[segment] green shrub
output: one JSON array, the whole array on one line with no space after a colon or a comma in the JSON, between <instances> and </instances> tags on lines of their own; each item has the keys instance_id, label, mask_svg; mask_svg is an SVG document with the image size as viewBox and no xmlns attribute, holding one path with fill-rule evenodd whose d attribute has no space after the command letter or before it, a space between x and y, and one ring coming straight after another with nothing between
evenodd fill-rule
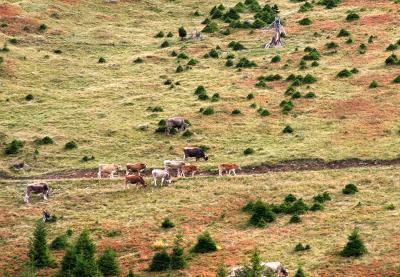
<instances>
[{"instance_id":1,"label":"green shrub","mask_svg":"<svg viewBox=\"0 0 400 277\"><path fill-rule=\"evenodd\" d=\"M183 52L181 53L177 56L177 58L182 59L188 59L189 58L186 53Z\"/></svg>"},{"instance_id":2,"label":"green shrub","mask_svg":"<svg viewBox=\"0 0 400 277\"><path fill-rule=\"evenodd\" d=\"M319 64L317 61L313 61L311 64L312 67L316 67L320 65Z\"/></svg>"},{"instance_id":3,"label":"green shrub","mask_svg":"<svg viewBox=\"0 0 400 277\"><path fill-rule=\"evenodd\" d=\"M46 136L41 139L39 139L35 141L37 145L45 145L52 144L54 143L52 138L48 137L50 136Z\"/></svg>"},{"instance_id":4,"label":"green shrub","mask_svg":"<svg viewBox=\"0 0 400 277\"><path fill-rule=\"evenodd\" d=\"M112 276L116 276L120 275L120 271L119 266L116 260L116 254L114 250L110 249L106 249L102 255L100 257L98 261L98 266L100 270L104 277Z\"/></svg>"},{"instance_id":5,"label":"green shrub","mask_svg":"<svg viewBox=\"0 0 400 277\"><path fill-rule=\"evenodd\" d=\"M285 126L285 127L282 131L282 133L286 134L290 134L294 132L293 128L290 126L289 125Z\"/></svg>"},{"instance_id":6,"label":"green shrub","mask_svg":"<svg viewBox=\"0 0 400 277\"><path fill-rule=\"evenodd\" d=\"M141 58L140 57L136 58L133 62L136 64L139 64L144 63L144 60Z\"/></svg>"},{"instance_id":7,"label":"green shrub","mask_svg":"<svg viewBox=\"0 0 400 277\"><path fill-rule=\"evenodd\" d=\"M156 253L155 254L152 259L151 263L149 267L149 271L163 271L169 269L170 267L171 258L170 257L166 251L165 249L161 251Z\"/></svg>"},{"instance_id":8,"label":"green shrub","mask_svg":"<svg viewBox=\"0 0 400 277\"><path fill-rule=\"evenodd\" d=\"M341 29L338 34L338 37L348 37L350 36L350 32L345 29Z\"/></svg>"},{"instance_id":9,"label":"green shrub","mask_svg":"<svg viewBox=\"0 0 400 277\"><path fill-rule=\"evenodd\" d=\"M228 46L230 48L235 51L238 51L246 49L240 42L233 41L229 43Z\"/></svg>"},{"instance_id":10,"label":"green shrub","mask_svg":"<svg viewBox=\"0 0 400 277\"><path fill-rule=\"evenodd\" d=\"M197 87L194 94L197 95L202 94L206 94L207 92L204 86L202 85L201 85Z\"/></svg>"},{"instance_id":11,"label":"green shrub","mask_svg":"<svg viewBox=\"0 0 400 277\"><path fill-rule=\"evenodd\" d=\"M211 49L208 53L209 56L213 58L219 58L219 54L217 50L215 49Z\"/></svg>"},{"instance_id":12,"label":"green shrub","mask_svg":"<svg viewBox=\"0 0 400 277\"><path fill-rule=\"evenodd\" d=\"M320 59L320 53L315 49L313 49L313 50L309 52L305 55L303 56L303 60L308 61L313 61L311 60L315 61Z\"/></svg>"},{"instance_id":13,"label":"green shrub","mask_svg":"<svg viewBox=\"0 0 400 277\"><path fill-rule=\"evenodd\" d=\"M299 12L302 13L309 11L313 9L313 5L310 3L306 1L301 7L300 5Z\"/></svg>"},{"instance_id":14,"label":"green shrub","mask_svg":"<svg viewBox=\"0 0 400 277\"><path fill-rule=\"evenodd\" d=\"M240 58L240 59L237 65L235 66L238 68L251 68L257 66L255 62L251 61L244 57L245 58Z\"/></svg>"},{"instance_id":15,"label":"green shrub","mask_svg":"<svg viewBox=\"0 0 400 277\"><path fill-rule=\"evenodd\" d=\"M330 201L331 199L331 197L329 193L327 192L325 192L321 194L317 194L317 195L313 197L313 201L319 203L324 203L326 201Z\"/></svg>"},{"instance_id":16,"label":"green shrub","mask_svg":"<svg viewBox=\"0 0 400 277\"><path fill-rule=\"evenodd\" d=\"M55 264L55 259L50 255L49 248L47 244L47 231L45 225L42 220L37 221L33 235L29 242L29 249L28 256L31 263L33 265L37 268L42 268L56 265Z\"/></svg>"},{"instance_id":17,"label":"green shrub","mask_svg":"<svg viewBox=\"0 0 400 277\"><path fill-rule=\"evenodd\" d=\"M7 41L10 43L15 45L19 43L18 39L16 38L11 38Z\"/></svg>"},{"instance_id":18,"label":"green shrub","mask_svg":"<svg viewBox=\"0 0 400 277\"><path fill-rule=\"evenodd\" d=\"M40 24L38 28L39 31L43 32L47 30L47 25L43 24Z\"/></svg>"},{"instance_id":19,"label":"green shrub","mask_svg":"<svg viewBox=\"0 0 400 277\"><path fill-rule=\"evenodd\" d=\"M395 210L395 207L393 203L391 203L386 205L385 205L384 209L385 207L385 210Z\"/></svg>"},{"instance_id":20,"label":"green shrub","mask_svg":"<svg viewBox=\"0 0 400 277\"><path fill-rule=\"evenodd\" d=\"M159 31L155 36L157 38L163 38L164 36L164 32L163 31Z\"/></svg>"},{"instance_id":21,"label":"green shrub","mask_svg":"<svg viewBox=\"0 0 400 277\"><path fill-rule=\"evenodd\" d=\"M289 194L284 198L284 202L287 203L292 203L296 201L297 200L296 196L292 195L294 194Z\"/></svg>"},{"instance_id":22,"label":"green shrub","mask_svg":"<svg viewBox=\"0 0 400 277\"><path fill-rule=\"evenodd\" d=\"M386 49L386 51L394 51L398 49L399 47L399 45L397 44L390 44Z\"/></svg>"},{"instance_id":23,"label":"green shrub","mask_svg":"<svg viewBox=\"0 0 400 277\"><path fill-rule=\"evenodd\" d=\"M220 96L219 93L214 93L211 98L211 102L216 102L220 100Z\"/></svg>"},{"instance_id":24,"label":"green shrub","mask_svg":"<svg viewBox=\"0 0 400 277\"><path fill-rule=\"evenodd\" d=\"M294 251L296 252L300 252L305 251L311 249L310 245L306 244L308 245L303 245L302 243L298 243L295 247Z\"/></svg>"},{"instance_id":25,"label":"green shrub","mask_svg":"<svg viewBox=\"0 0 400 277\"><path fill-rule=\"evenodd\" d=\"M159 46L162 48L166 48L170 46L169 42L166 40Z\"/></svg>"},{"instance_id":26,"label":"green shrub","mask_svg":"<svg viewBox=\"0 0 400 277\"><path fill-rule=\"evenodd\" d=\"M400 84L400 75L396 77L393 81L393 83Z\"/></svg>"},{"instance_id":27,"label":"green shrub","mask_svg":"<svg viewBox=\"0 0 400 277\"><path fill-rule=\"evenodd\" d=\"M352 194L354 194L359 191L358 190L357 186L351 183L347 184L342 190L342 193L347 195Z\"/></svg>"},{"instance_id":28,"label":"green shrub","mask_svg":"<svg viewBox=\"0 0 400 277\"><path fill-rule=\"evenodd\" d=\"M217 269L216 275L214 276L219 277L228 277L228 271L227 273L225 265L221 264L220 264Z\"/></svg>"},{"instance_id":29,"label":"green shrub","mask_svg":"<svg viewBox=\"0 0 400 277\"><path fill-rule=\"evenodd\" d=\"M228 29L223 30L221 33L226 36L230 35L231 33L231 29L227 28Z\"/></svg>"},{"instance_id":30,"label":"green shrub","mask_svg":"<svg viewBox=\"0 0 400 277\"><path fill-rule=\"evenodd\" d=\"M298 268L294 276L295 277L308 277L308 275L306 275L302 268L303 267L298 267Z\"/></svg>"},{"instance_id":31,"label":"green shrub","mask_svg":"<svg viewBox=\"0 0 400 277\"><path fill-rule=\"evenodd\" d=\"M320 3L326 7L327 9L331 9L335 7L337 7L337 5L342 1L340 0L322 0Z\"/></svg>"},{"instance_id":32,"label":"green shrub","mask_svg":"<svg viewBox=\"0 0 400 277\"><path fill-rule=\"evenodd\" d=\"M178 30L179 37L182 39L184 39L187 35L187 33L183 26L181 26Z\"/></svg>"},{"instance_id":33,"label":"green shrub","mask_svg":"<svg viewBox=\"0 0 400 277\"><path fill-rule=\"evenodd\" d=\"M307 99L311 98L315 98L316 96L317 95L313 92L309 92L303 96L305 97L303 98L309 98Z\"/></svg>"},{"instance_id":34,"label":"green shrub","mask_svg":"<svg viewBox=\"0 0 400 277\"><path fill-rule=\"evenodd\" d=\"M304 214L309 208L306 203L304 203L303 199L298 199L290 205L288 206L285 212L289 214Z\"/></svg>"},{"instance_id":35,"label":"green shrub","mask_svg":"<svg viewBox=\"0 0 400 277\"><path fill-rule=\"evenodd\" d=\"M254 204L251 211L252 212L252 216L249 220L249 224L254 226L257 227L264 227L269 223L274 222L276 219L276 215L270 208L266 203L260 200L257 200Z\"/></svg>"},{"instance_id":36,"label":"green shrub","mask_svg":"<svg viewBox=\"0 0 400 277\"><path fill-rule=\"evenodd\" d=\"M230 9L223 15L223 19L225 20L229 19L232 20L236 20L240 19L240 15L239 14L235 9L232 8Z\"/></svg>"},{"instance_id":37,"label":"green shrub","mask_svg":"<svg viewBox=\"0 0 400 277\"><path fill-rule=\"evenodd\" d=\"M345 69L341 71L337 74L338 79L339 78L346 78L351 76L352 74L349 70Z\"/></svg>"},{"instance_id":38,"label":"green shrub","mask_svg":"<svg viewBox=\"0 0 400 277\"><path fill-rule=\"evenodd\" d=\"M177 235L172 251L170 258L171 258L170 265L171 269L175 269L173 270L180 269L184 269L186 266L187 268L187 263L186 259L184 255L184 251L181 245L182 240L182 236L181 235Z\"/></svg>"},{"instance_id":39,"label":"green shrub","mask_svg":"<svg viewBox=\"0 0 400 277\"><path fill-rule=\"evenodd\" d=\"M246 98L248 99L246 100L251 100L255 98L254 94L253 93L249 93Z\"/></svg>"},{"instance_id":40,"label":"green shrub","mask_svg":"<svg viewBox=\"0 0 400 277\"><path fill-rule=\"evenodd\" d=\"M68 238L69 237L65 234L58 236L52 241L50 245L50 249L54 250L58 250L65 249L69 246Z\"/></svg>"},{"instance_id":41,"label":"green shrub","mask_svg":"<svg viewBox=\"0 0 400 277\"><path fill-rule=\"evenodd\" d=\"M271 63L277 63L281 61L281 57L278 55L275 56L271 59Z\"/></svg>"},{"instance_id":42,"label":"green shrub","mask_svg":"<svg viewBox=\"0 0 400 277\"><path fill-rule=\"evenodd\" d=\"M378 82L375 80L374 80L370 83L369 88L371 89L379 87L378 86Z\"/></svg>"},{"instance_id":43,"label":"green shrub","mask_svg":"<svg viewBox=\"0 0 400 277\"><path fill-rule=\"evenodd\" d=\"M198 63L198 61L197 60L192 58L192 59L189 60L187 64L187 65L194 66L192 65L197 65Z\"/></svg>"},{"instance_id":44,"label":"green shrub","mask_svg":"<svg viewBox=\"0 0 400 277\"><path fill-rule=\"evenodd\" d=\"M312 23L312 21L308 18L305 18L301 19L299 22L298 20L298 24L304 26L311 25Z\"/></svg>"},{"instance_id":45,"label":"green shrub","mask_svg":"<svg viewBox=\"0 0 400 277\"><path fill-rule=\"evenodd\" d=\"M25 96L25 100L28 101L32 101L34 98L35 97L31 94L29 94Z\"/></svg>"},{"instance_id":46,"label":"green shrub","mask_svg":"<svg viewBox=\"0 0 400 277\"><path fill-rule=\"evenodd\" d=\"M140 276L133 273L132 270L129 270L127 276L125 277L140 277Z\"/></svg>"},{"instance_id":47,"label":"green shrub","mask_svg":"<svg viewBox=\"0 0 400 277\"><path fill-rule=\"evenodd\" d=\"M245 154L243 155L250 155L254 153L255 152L253 148L246 148L243 153Z\"/></svg>"},{"instance_id":48,"label":"green shrub","mask_svg":"<svg viewBox=\"0 0 400 277\"><path fill-rule=\"evenodd\" d=\"M204 232L204 233L199 236L198 236L196 245L192 248L192 251L195 253L202 253L213 252L217 250L217 246L216 243L207 231Z\"/></svg>"},{"instance_id":49,"label":"green shrub","mask_svg":"<svg viewBox=\"0 0 400 277\"><path fill-rule=\"evenodd\" d=\"M76 142L74 141L70 141L68 142L64 145L64 147L67 151L68 150L74 149L78 147Z\"/></svg>"},{"instance_id":50,"label":"green shrub","mask_svg":"<svg viewBox=\"0 0 400 277\"><path fill-rule=\"evenodd\" d=\"M104 57L100 57L98 61L98 63L106 63L106 59Z\"/></svg>"},{"instance_id":51,"label":"green shrub","mask_svg":"<svg viewBox=\"0 0 400 277\"><path fill-rule=\"evenodd\" d=\"M271 115L271 114L267 109L263 108L259 108L258 111L259 114L264 117L267 116Z\"/></svg>"},{"instance_id":52,"label":"green shrub","mask_svg":"<svg viewBox=\"0 0 400 277\"><path fill-rule=\"evenodd\" d=\"M297 99L301 98L301 95L299 91L297 91L293 93L291 97L293 99Z\"/></svg>"},{"instance_id":53,"label":"green shrub","mask_svg":"<svg viewBox=\"0 0 400 277\"><path fill-rule=\"evenodd\" d=\"M350 22L355 21L360 19L360 17L357 13L351 12L353 13L349 13L346 18L346 21Z\"/></svg>"},{"instance_id":54,"label":"green shrub","mask_svg":"<svg viewBox=\"0 0 400 277\"><path fill-rule=\"evenodd\" d=\"M348 238L348 242L340 253L341 257L359 257L367 253L368 251L360 237L357 229L354 229L352 233Z\"/></svg>"},{"instance_id":55,"label":"green shrub","mask_svg":"<svg viewBox=\"0 0 400 277\"><path fill-rule=\"evenodd\" d=\"M234 66L233 65L233 60L231 59L227 59L226 64L225 62L225 66L230 67Z\"/></svg>"},{"instance_id":56,"label":"green shrub","mask_svg":"<svg viewBox=\"0 0 400 277\"><path fill-rule=\"evenodd\" d=\"M353 39L352 38L348 38L350 39L347 39L345 43L348 44L352 44L353 43Z\"/></svg>"},{"instance_id":57,"label":"green shrub","mask_svg":"<svg viewBox=\"0 0 400 277\"><path fill-rule=\"evenodd\" d=\"M293 214L290 219L289 222L289 223L294 224L300 223L302 222L301 217L297 214Z\"/></svg>"},{"instance_id":58,"label":"green shrub","mask_svg":"<svg viewBox=\"0 0 400 277\"><path fill-rule=\"evenodd\" d=\"M388 65L395 65L400 64L400 60L398 58L395 54L390 55L385 61L385 64Z\"/></svg>"},{"instance_id":59,"label":"green shrub","mask_svg":"<svg viewBox=\"0 0 400 277\"><path fill-rule=\"evenodd\" d=\"M233 115L240 115L241 113L240 109L235 109L230 113Z\"/></svg>"},{"instance_id":60,"label":"green shrub","mask_svg":"<svg viewBox=\"0 0 400 277\"><path fill-rule=\"evenodd\" d=\"M315 203L310 207L310 211L320 211L324 209L323 205L319 203Z\"/></svg>"},{"instance_id":61,"label":"green shrub","mask_svg":"<svg viewBox=\"0 0 400 277\"><path fill-rule=\"evenodd\" d=\"M209 99L209 96L205 93L200 93L202 94L198 94L198 100L200 100L205 101Z\"/></svg>"},{"instance_id":62,"label":"green shrub","mask_svg":"<svg viewBox=\"0 0 400 277\"><path fill-rule=\"evenodd\" d=\"M212 21L210 21L202 30L202 32L207 33L213 33L217 31L218 31L218 26L216 22Z\"/></svg>"},{"instance_id":63,"label":"green shrub","mask_svg":"<svg viewBox=\"0 0 400 277\"><path fill-rule=\"evenodd\" d=\"M13 155L19 153L24 144L22 141L18 140L13 140L11 143L7 144L4 150L4 154L9 155Z\"/></svg>"},{"instance_id":64,"label":"green shrub","mask_svg":"<svg viewBox=\"0 0 400 277\"><path fill-rule=\"evenodd\" d=\"M180 64L176 69L175 73L176 71L176 73L180 73L184 71L184 69Z\"/></svg>"},{"instance_id":65,"label":"green shrub","mask_svg":"<svg viewBox=\"0 0 400 277\"><path fill-rule=\"evenodd\" d=\"M262 88L266 88L267 86L267 84L262 80L261 80L255 84L255 87Z\"/></svg>"},{"instance_id":66,"label":"green shrub","mask_svg":"<svg viewBox=\"0 0 400 277\"><path fill-rule=\"evenodd\" d=\"M189 137L193 136L193 132L188 129L186 130L182 133L183 138L184 137Z\"/></svg>"},{"instance_id":67,"label":"green shrub","mask_svg":"<svg viewBox=\"0 0 400 277\"><path fill-rule=\"evenodd\" d=\"M280 104L281 109L283 114L287 114L294 108L294 104L290 101L283 100Z\"/></svg>"},{"instance_id":68,"label":"green shrub","mask_svg":"<svg viewBox=\"0 0 400 277\"><path fill-rule=\"evenodd\" d=\"M213 108L212 107L209 107L205 108L202 112L203 115L211 115L215 113Z\"/></svg>"}]
</instances>

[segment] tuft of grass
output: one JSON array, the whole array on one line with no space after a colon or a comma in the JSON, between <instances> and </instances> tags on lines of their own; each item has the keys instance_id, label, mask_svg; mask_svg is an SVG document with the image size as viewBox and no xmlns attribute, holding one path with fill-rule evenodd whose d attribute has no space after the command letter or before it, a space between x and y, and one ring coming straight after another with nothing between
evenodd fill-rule
<instances>
[{"instance_id":1,"label":"tuft of grass","mask_svg":"<svg viewBox=\"0 0 400 277\"><path fill-rule=\"evenodd\" d=\"M358 192L358 190L357 186L351 183L347 184L342 190L342 193L347 195L354 194L357 192Z\"/></svg>"}]
</instances>

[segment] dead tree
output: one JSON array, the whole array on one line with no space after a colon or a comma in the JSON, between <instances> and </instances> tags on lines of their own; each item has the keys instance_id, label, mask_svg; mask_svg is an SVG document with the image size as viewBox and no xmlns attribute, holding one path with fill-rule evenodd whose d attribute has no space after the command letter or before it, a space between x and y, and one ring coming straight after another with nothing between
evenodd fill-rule
<instances>
[{"instance_id":1,"label":"dead tree","mask_svg":"<svg viewBox=\"0 0 400 277\"><path fill-rule=\"evenodd\" d=\"M276 17L273 23L272 23L266 28L263 30L268 29L274 29L274 33L271 39L268 43L264 44L264 48L271 48L282 47L284 43L282 37L287 34L286 33L284 30L282 25L281 24L280 17Z\"/></svg>"}]
</instances>

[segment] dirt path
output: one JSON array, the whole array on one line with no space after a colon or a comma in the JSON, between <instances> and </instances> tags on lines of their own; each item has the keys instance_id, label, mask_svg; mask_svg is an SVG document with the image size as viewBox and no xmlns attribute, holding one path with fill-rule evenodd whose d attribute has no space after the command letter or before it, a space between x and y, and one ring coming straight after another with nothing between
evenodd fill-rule
<instances>
[{"instance_id":1,"label":"dirt path","mask_svg":"<svg viewBox=\"0 0 400 277\"><path fill-rule=\"evenodd\" d=\"M321 159L303 159L284 161L273 164L263 164L251 167L243 167L239 173L248 175L253 174L260 174L274 172L301 171L312 170L340 169L347 168L377 167L382 166L396 166L400 165L400 158L389 160L372 160L350 159L331 161L327 162ZM0 174L0 180L16 180L14 181L23 180L63 180L86 179L97 178L97 169L72 169L72 170L53 172L35 176L25 176L21 177L17 176L11 176L4 174ZM208 170L200 172L199 176L214 176L218 174L217 170ZM145 175L150 176L151 169L148 169Z\"/></svg>"}]
</instances>

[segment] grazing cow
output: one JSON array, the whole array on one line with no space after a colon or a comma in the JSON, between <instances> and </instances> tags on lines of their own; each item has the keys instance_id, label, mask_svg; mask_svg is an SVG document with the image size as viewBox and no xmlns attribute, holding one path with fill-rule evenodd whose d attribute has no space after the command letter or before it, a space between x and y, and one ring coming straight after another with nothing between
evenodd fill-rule
<instances>
[{"instance_id":1,"label":"grazing cow","mask_svg":"<svg viewBox=\"0 0 400 277\"><path fill-rule=\"evenodd\" d=\"M181 166L181 176L185 177L185 174L190 174L191 172L192 177L195 176L193 175L199 171L199 170L197 166L189 164L188 164Z\"/></svg>"},{"instance_id":2,"label":"grazing cow","mask_svg":"<svg viewBox=\"0 0 400 277\"><path fill-rule=\"evenodd\" d=\"M144 171L147 167L147 165L143 163L135 163L133 164L129 163L126 165L127 171L127 173L133 173L135 172L140 175L140 172Z\"/></svg>"},{"instance_id":3,"label":"grazing cow","mask_svg":"<svg viewBox=\"0 0 400 277\"><path fill-rule=\"evenodd\" d=\"M169 173L168 170L164 169L154 169L153 168L152 173L154 184L154 186L157 186L157 179L161 179L161 187L164 183L164 181L167 181L169 185L171 182L171 178Z\"/></svg>"},{"instance_id":4,"label":"grazing cow","mask_svg":"<svg viewBox=\"0 0 400 277\"><path fill-rule=\"evenodd\" d=\"M265 277L270 276L279 277L283 276L285 277L289 276L289 271L285 268L284 268L280 262L272 262L264 263L266 262L262 262L260 263L262 272L261 273L260 277ZM239 277L248 276L248 272L244 266L237 266L233 268L232 268L228 275L228 277Z\"/></svg>"},{"instance_id":5,"label":"grazing cow","mask_svg":"<svg viewBox=\"0 0 400 277\"><path fill-rule=\"evenodd\" d=\"M137 184L136 188L138 188L138 185L142 185L140 186L145 187L146 185L144 180L142 176L138 175L130 175L126 174L125 179L125 186L127 190L129 188L129 184Z\"/></svg>"},{"instance_id":6,"label":"grazing cow","mask_svg":"<svg viewBox=\"0 0 400 277\"><path fill-rule=\"evenodd\" d=\"M162 163L164 164L164 168L169 171L172 170L177 170L177 176L180 176L181 174L181 167L186 164L184 161L174 160L166 160Z\"/></svg>"},{"instance_id":7,"label":"grazing cow","mask_svg":"<svg viewBox=\"0 0 400 277\"><path fill-rule=\"evenodd\" d=\"M186 130L186 129L189 125L185 122L184 118L180 117L174 117L166 120L166 127L165 131L167 135L169 135L172 128L176 128L179 130Z\"/></svg>"},{"instance_id":8,"label":"grazing cow","mask_svg":"<svg viewBox=\"0 0 400 277\"><path fill-rule=\"evenodd\" d=\"M122 169L120 165L114 164L99 164L99 168L97 176L100 180L102 176L102 173L108 173L111 179L114 178L114 174L121 170Z\"/></svg>"},{"instance_id":9,"label":"grazing cow","mask_svg":"<svg viewBox=\"0 0 400 277\"><path fill-rule=\"evenodd\" d=\"M202 158L206 161L208 160L208 156L201 148L195 147L185 147L183 151L184 151L184 154L183 159L186 160L186 158L191 157L195 157L196 159L196 161L201 158Z\"/></svg>"},{"instance_id":10,"label":"grazing cow","mask_svg":"<svg viewBox=\"0 0 400 277\"><path fill-rule=\"evenodd\" d=\"M48 197L51 190L47 183L37 183L33 184L29 184L26 189L24 197L24 201L25 203L29 203L29 198L31 193L38 194L42 193L44 201L45 200L48 200Z\"/></svg>"},{"instance_id":11,"label":"grazing cow","mask_svg":"<svg viewBox=\"0 0 400 277\"><path fill-rule=\"evenodd\" d=\"M241 170L241 167L239 165L231 163L223 163L218 166L219 174L221 177L223 172L227 172L228 175L230 175L230 173L233 173L233 175L236 175L236 170Z\"/></svg>"}]
</instances>

